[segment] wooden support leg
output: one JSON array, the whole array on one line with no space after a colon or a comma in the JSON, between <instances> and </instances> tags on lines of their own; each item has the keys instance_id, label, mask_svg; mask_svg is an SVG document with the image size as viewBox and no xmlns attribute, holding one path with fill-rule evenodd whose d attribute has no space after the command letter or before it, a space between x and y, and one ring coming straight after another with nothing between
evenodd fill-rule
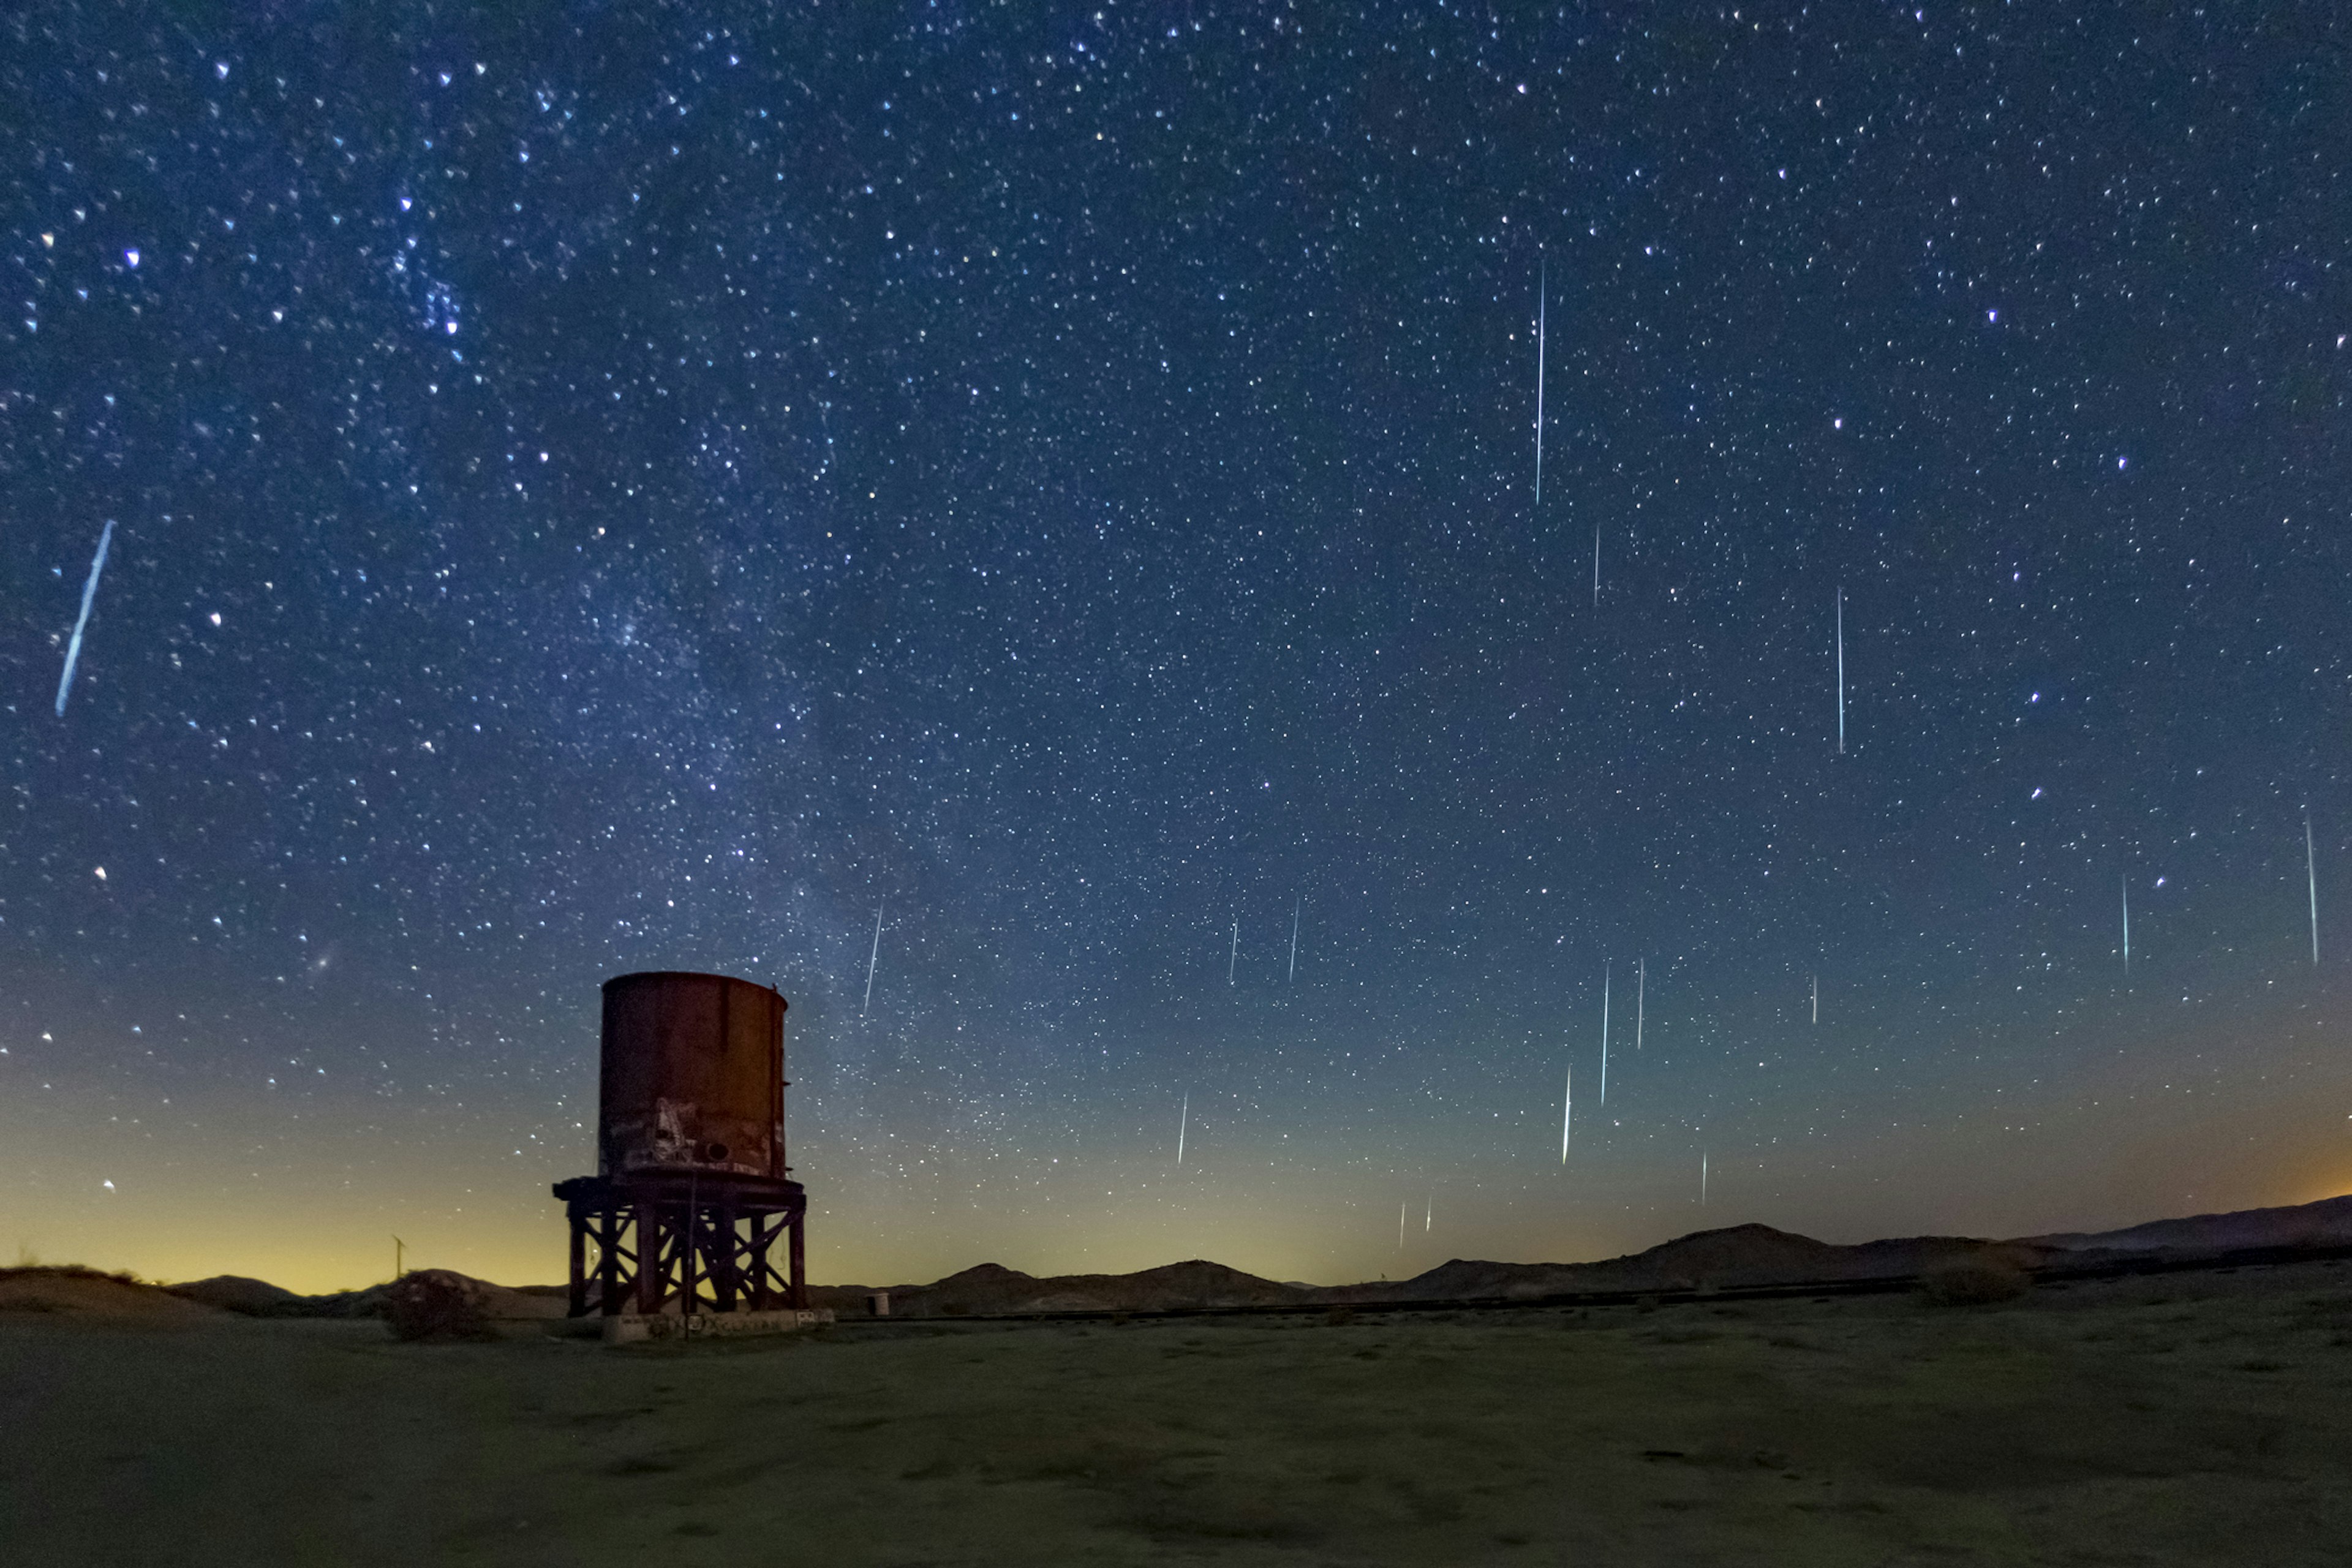
<instances>
[{"instance_id":1,"label":"wooden support leg","mask_svg":"<svg viewBox=\"0 0 2352 1568\"><path fill-rule=\"evenodd\" d=\"M662 1303L664 1277L663 1243L656 1206L641 1203L634 1206L636 1237L636 1304L639 1314L649 1316L658 1312Z\"/></svg>"},{"instance_id":2,"label":"wooden support leg","mask_svg":"<svg viewBox=\"0 0 2352 1568\"><path fill-rule=\"evenodd\" d=\"M586 1294L585 1251L591 1215L573 1205L568 1212L569 1232L569 1285L568 1315L572 1317L584 1316L586 1312Z\"/></svg>"},{"instance_id":3,"label":"wooden support leg","mask_svg":"<svg viewBox=\"0 0 2352 1568\"><path fill-rule=\"evenodd\" d=\"M714 1280L717 1310L731 1313L738 1306L738 1257L737 1215L731 1204L723 1202L716 1209L713 1237L712 1260L716 1271Z\"/></svg>"},{"instance_id":4,"label":"wooden support leg","mask_svg":"<svg viewBox=\"0 0 2352 1568\"><path fill-rule=\"evenodd\" d=\"M805 1204L791 1214L788 1222L788 1243L790 1306L793 1310L806 1310L806 1298L804 1274L804 1231Z\"/></svg>"},{"instance_id":5,"label":"wooden support leg","mask_svg":"<svg viewBox=\"0 0 2352 1568\"><path fill-rule=\"evenodd\" d=\"M608 1207L596 1215L602 1226L599 1237L599 1311L605 1316L618 1315L621 1310L620 1267L620 1243L623 1222L620 1211Z\"/></svg>"}]
</instances>

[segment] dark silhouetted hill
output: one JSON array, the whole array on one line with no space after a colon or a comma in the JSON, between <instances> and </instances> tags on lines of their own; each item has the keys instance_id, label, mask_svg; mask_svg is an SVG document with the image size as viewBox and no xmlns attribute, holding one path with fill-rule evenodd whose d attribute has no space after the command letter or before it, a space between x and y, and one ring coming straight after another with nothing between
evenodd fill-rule
<instances>
[{"instance_id":1,"label":"dark silhouetted hill","mask_svg":"<svg viewBox=\"0 0 2352 1568\"><path fill-rule=\"evenodd\" d=\"M1310 1298L1311 1290L1258 1278L1213 1262L1192 1260L1129 1274L1034 1277L992 1263L976 1266L928 1285L900 1285L888 1288L893 1317L974 1316L1064 1311L1200 1310L1299 1303ZM813 1288L811 1305L832 1308L845 1316L864 1314L872 1286Z\"/></svg>"},{"instance_id":2,"label":"dark silhouetted hill","mask_svg":"<svg viewBox=\"0 0 2352 1568\"><path fill-rule=\"evenodd\" d=\"M2026 1238L2025 1244L2070 1252L2094 1250L2140 1253L2158 1250L2189 1253L2231 1251L2257 1248L2352 1245L2352 1194L2296 1205L2264 1208L2155 1221L2118 1230L2095 1233L2062 1233Z\"/></svg>"}]
</instances>

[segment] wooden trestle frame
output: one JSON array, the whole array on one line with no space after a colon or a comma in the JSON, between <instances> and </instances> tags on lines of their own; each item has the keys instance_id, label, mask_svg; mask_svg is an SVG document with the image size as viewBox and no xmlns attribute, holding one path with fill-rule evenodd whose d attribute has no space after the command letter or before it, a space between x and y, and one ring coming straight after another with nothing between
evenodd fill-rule
<instances>
[{"instance_id":1,"label":"wooden trestle frame","mask_svg":"<svg viewBox=\"0 0 2352 1568\"><path fill-rule=\"evenodd\" d=\"M553 1194L566 1203L570 1232L570 1316L693 1313L804 1309L804 1188L795 1181L723 1173L635 1172L621 1177L583 1176L554 1184ZM786 1269L780 1273L770 1254L780 1236L786 1241Z\"/></svg>"}]
</instances>

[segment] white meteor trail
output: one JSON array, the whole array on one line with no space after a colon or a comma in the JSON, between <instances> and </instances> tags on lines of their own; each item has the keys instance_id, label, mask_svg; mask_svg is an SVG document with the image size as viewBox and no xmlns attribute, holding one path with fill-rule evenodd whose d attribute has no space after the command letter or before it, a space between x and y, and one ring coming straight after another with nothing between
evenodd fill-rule
<instances>
[{"instance_id":1,"label":"white meteor trail","mask_svg":"<svg viewBox=\"0 0 2352 1568\"><path fill-rule=\"evenodd\" d=\"M1838 734L1838 752L1842 756L1845 751L1845 700L1843 646L1843 593L1842 586L1836 592L1836 664Z\"/></svg>"},{"instance_id":2,"label":"white meteor trail","mask_svg":"<svg viewBox=\"0 0 2352 1568\"><path fill-rule=\"evenodd\" d=\"M1233 926L1232 944L1229 958L1229 986L1234 984L1237 966L1238 937L1238 922L1236 919Z\"/></svg>"},{"instance_id":3,"label":"white meteor trail","mask_svg":"<svg viewBox=\"0 0 2352 1568\"><path fill-rule=\"evenodd\" d=\"M861 1017L869 1010L876 969L878 964L878 944L883 924L884 904L877 902L877 912L872 949L869 955L869 973L861 1012Z\"/></svg>"},{"instance_id":4,"label":"white meteor trail","mask_svg":"<svg viewBox=\"0 0 2352 1568\"><path fill-rule=\"evenodd\" d=\"M2123 963L2127 975L2130 963L2130 931L2128 904L2128 881L2126 877L2121 879L2122 922L2123 941Z\"/></svg>"},{"instance_id":5,"label":"white meteor trail","mask_svg":"<svg viewBox=\"0 0 2352 1568\"><path fill-rule=\"evenodd\" d=\"M84 591L78 618L70 637L55 703L56 716L64 715L86 628L107 558L115 524L112 519L105 521Z\"/></svg>"},{"instance_id":6,"label":"white meteor trail","mask_svg":"<svg viewBox=\"0 0 2352 1568\"><path fill-rule=\"evenodd\" d=\"M1707 1200L1708 1170L1706 1152L1702 1151L1702 1185L1701 1201L1703 1207Z\"/></svg>"},{"instance_id":7,"label":"white meteor trail","mask_svg":"<svg viewBox=\"0 0 2352 1568\"><path fill-rule=\"evenodd\" d=\"M1597 609L1601 583L1601 527L1596 523L1594 537L1592 596L1593 606Z\"/></svg>"},{"instance_id":8,"label":"white meteor trail","mask_svg":"<svg viewBox=\"0 0 2352 1568\"><path fill-rule=\"evenodd\" d=\"M1546 307L1548 300L1548 264L1539 264L1538 360L1538 382L1535 425L1535 504L1540 504L1544 425L1544 390L1546 340Z\"/></svg>"},{"instance_id":9,"label":"white meteor trail","mask_svg":"<svg viewBox=\"0 0 2352 1568\"><path fill-rule=\"evenodd\" d=\"M1289 962L1288 983L1295 983L1296 966L1298 944L1300 914L1303 910L1303 896L1294 907L1294 926Z\"/></svg>"},{"instance_id":10,"label":"white meteor trail","mask_svg":"<svg viewBox=\"0 0 2352 1568\"><path fill-rule=\"evenodd\" d=\"M1811 1023L1817 1026L1819 1017L1819 984L1818 974L1816 972L1811 977Z\"/></svg>"},{"instance_id":11,"label":"white meteor trail","mask_svg":"<svg viewBox=\"0 0 2352 1568\"><path fill-rule=\"evenodd\" d=\"M1645 959L1637 959L1637 1017L1636 1047L1638 1053L1642 1048L1645 995Z\"/></svg>"},{"instance_id":12,"label":"white meteor trail","mask_svg":"<svg viewBox=\"0 0 2352 1568\"><path fill-rule=\"evenodd\" d=\"M1185 1141L1189 1120L1189 1090L1183 1096L1182 1105L1180 1113L1180 1133L1176 1162L1180 1169L1183 1162Z\"/></svg>"},{"instance_id":13,"label":"white meteor trail","mask_svg":"<svg viewBox=\"0 0 2352 1568\"><path fill-rule=\"evenodd\" d=\"M1570 1148L1572 1117L1572 1067L1567 1070L1564 1079L1563 1131L1561 1149L1561 1163L1565 1166Z\"/></svg>"},{"instance_id":14,"label":"white meteor trail","mask_svg":"<svg viewBox=\"0 0 2352 1568\"><path fill-rule=\"evenodd\" d=\"M1407 1214L1410 1201L1401 1202L1398 1247L1401 1253L1404 1246Z\"/></svg>"},{"instance_id":15,"label":"white meteor trail","mask_svg":"<svg viewBox=\"0 0 2352 1568\"><path fill-rule=\"evenodd\" d=\"M1601 1043L1601 1075L1599 1104L1605 1108L1609 1039L1610 981L1610 966L1604 963L1604 985Z\"/></svg>"},{"instance_id":16,"label":"white meteor trail","mask_svg":"<svg viewBox=\"0 0 2352 1568\"><path fill-rule=\"evenodd\" d=\"M1424 1230L1425 1234L1429 1232L1433 1223L1433 1194L1428 1197L1425 1211Z\"/></svg>"},{"instance_id":17,"label":"white meteor trail","mask_svg":"<svg viewBox=\"0 0 2352 1568\"><path fill-rule=\"evenodd\" d=\"M2316 965L2319 962L2319 949L2316 913L2315 874L2315 859L2310 819L2306 814L2305 828L2306 837L2307 882L2309 896L2311 940L2313 963Z\"/></svg>"}]
</instances>

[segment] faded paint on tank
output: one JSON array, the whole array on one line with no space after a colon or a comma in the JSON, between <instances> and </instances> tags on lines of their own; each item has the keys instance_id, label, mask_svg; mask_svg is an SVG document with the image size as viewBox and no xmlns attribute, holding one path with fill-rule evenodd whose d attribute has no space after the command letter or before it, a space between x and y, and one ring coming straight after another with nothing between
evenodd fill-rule
<instances>
[{"instance_id":1,"label":"faded paint on tank","mask_svg":"<svg viewBox=\"0 0 2352 1568\"><path fill-rule=\"evenodd\" d=\"M598 1173L608 1177L641 1171L698 1172L782 1178L787 1173L783 1121L783 998L772 988L723 975L677 972L651 972L615 977L604 984Z\"/></svg>"}]
</instances>

